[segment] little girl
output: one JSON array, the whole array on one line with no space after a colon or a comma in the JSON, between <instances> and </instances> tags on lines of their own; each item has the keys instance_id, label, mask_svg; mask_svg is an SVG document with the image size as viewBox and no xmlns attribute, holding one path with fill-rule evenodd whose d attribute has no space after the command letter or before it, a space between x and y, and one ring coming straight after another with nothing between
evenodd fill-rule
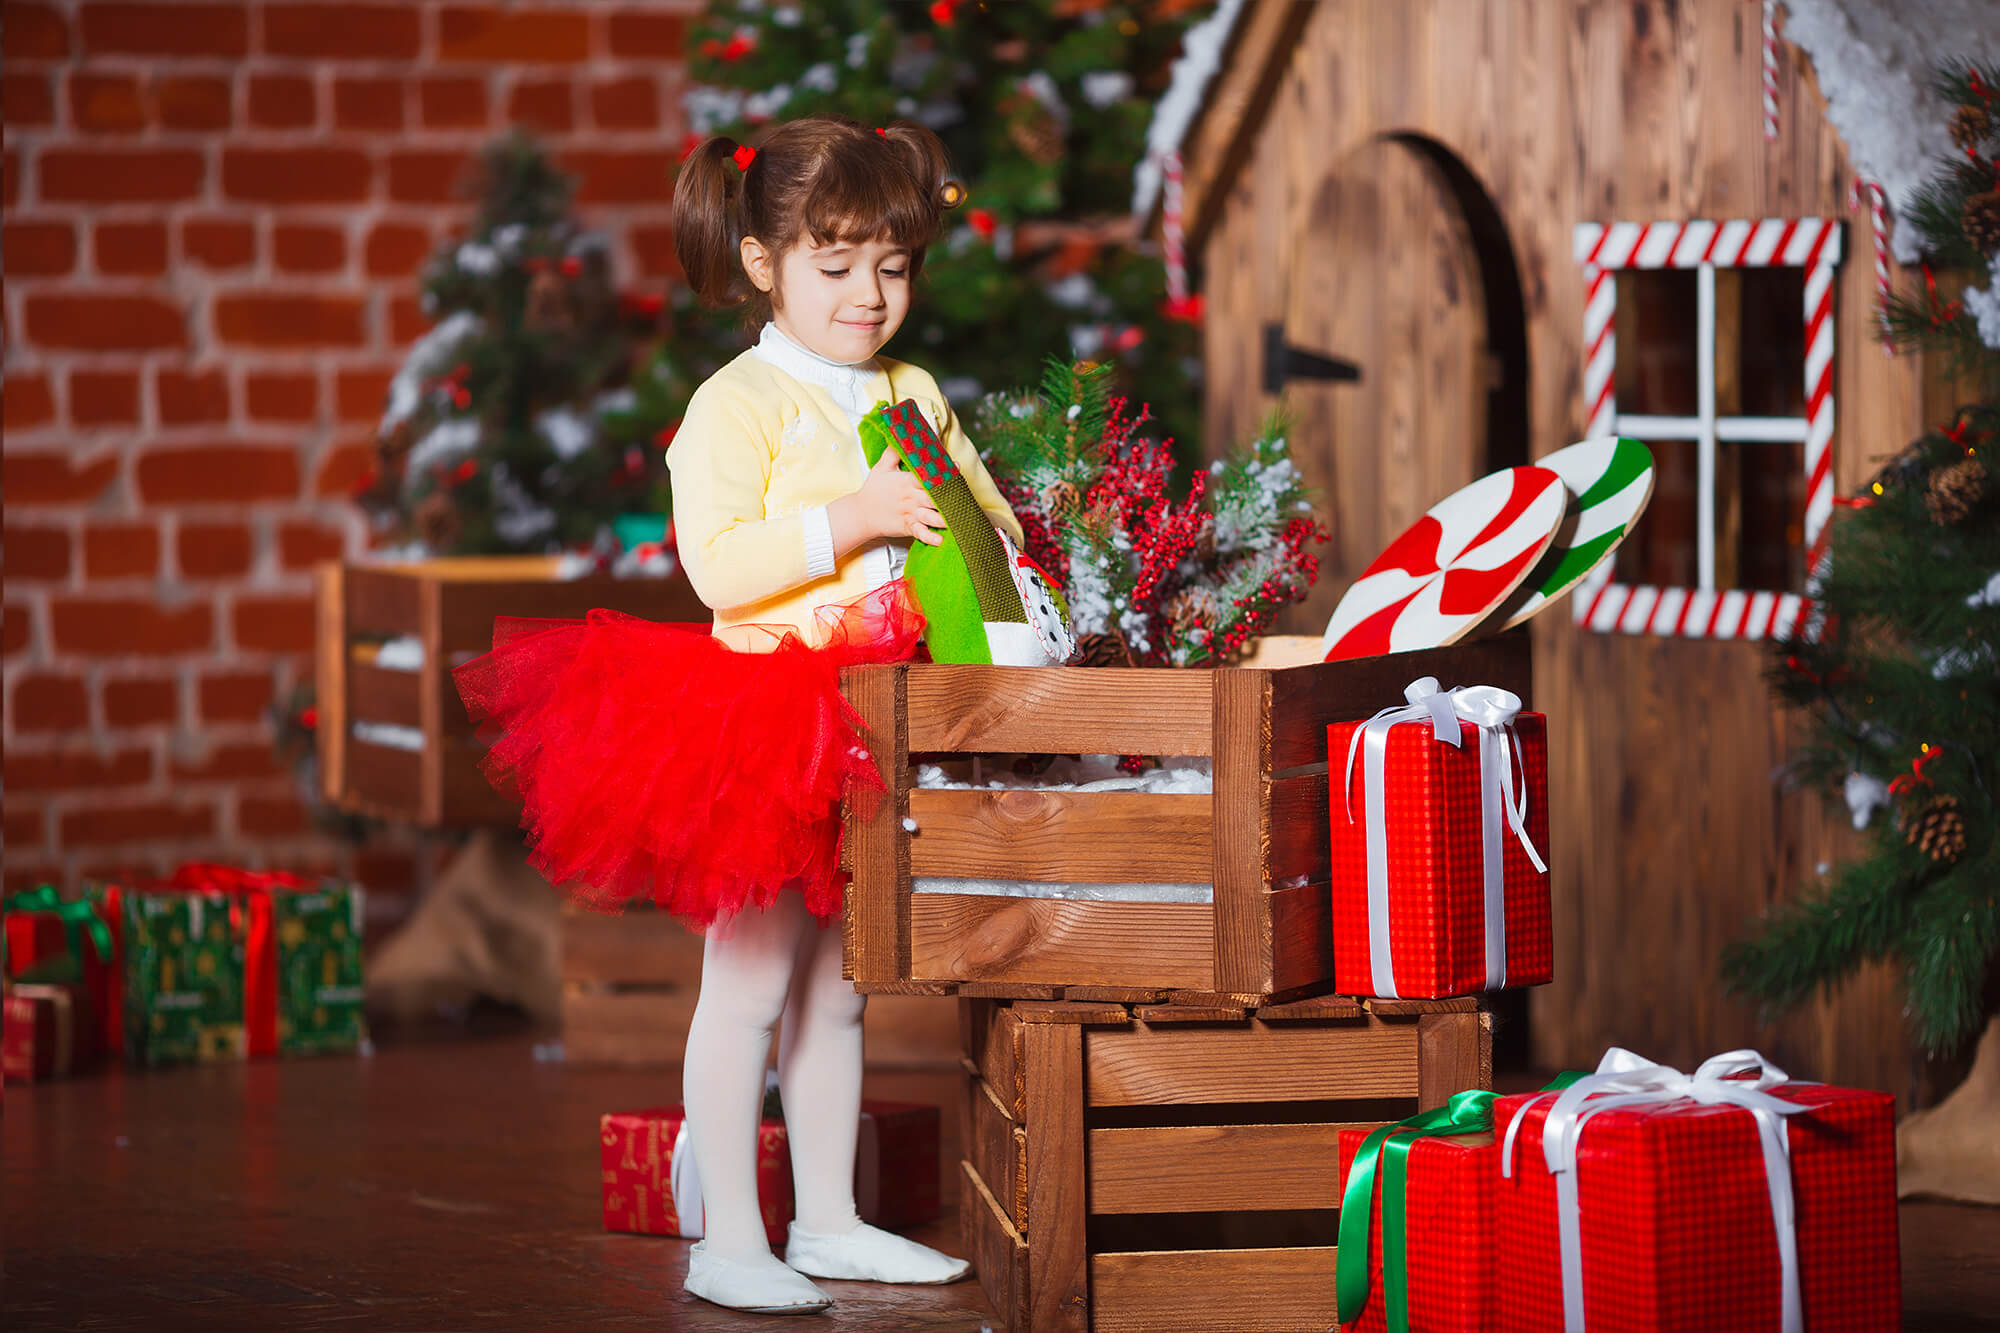
<instances>
[{"instance_id":1,"label":"little girl","mask_svg":"<svg viewBox=\"0 0 2000 1333\"><path fill-rule=\"evenodd\" d=\"M893 460L868 468L855 426L876 403L914 399L943 440L985 514L1019 543L1021 530L929 374L877 354L902 324L941 212L962 199L937 137L914 125L875 130L844 120L818 117L782 125L757 150L715 137L694 151L679 177L673 210L678 256L698 295L768 315L758 341L695 392L669 456L681 557L695 591L715 613L712 635L596 611L584 622L501 622L492 653L458 670L459 690L496 740L487 765L521 794L537 869L601 907L648 897L706 933L702 982L683 1065L687 1123L705 1204L706 1237L693 1246L686 1289L721 1306L772 1313L812 1313L831 1301L808 1277L906 1283L949 1283L967 1274L967 1263L860 1222L852 1193L861 1088L863 998L843 979L838 854L842 795L881 783L837 683L841 665L910 657L923 623L899 576L911 539L937 544L942 520L919 483ZM759 1214L755 1165L763 1074L774 1030L798 1202L783 1263L769 1251Z\"/></svg>"}]
</instances>

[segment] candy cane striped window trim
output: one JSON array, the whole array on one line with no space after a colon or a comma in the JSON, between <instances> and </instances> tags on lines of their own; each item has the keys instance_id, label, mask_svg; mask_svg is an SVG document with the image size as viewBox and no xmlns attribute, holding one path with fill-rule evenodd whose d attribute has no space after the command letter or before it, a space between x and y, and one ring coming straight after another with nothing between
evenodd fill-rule
<instances>
[{"instance_id":1,"label":"candy cane striped window trim","mask_svg":"<svg viewBox=\"0 0 2000 1333\"><path fill-rule=\"evenodd\" d=\"M1624 435L1642 439L1691 440L1698 446L1698 588L1669 588L1611 583L1609 561L1573 598L1573 618L1595 631L1710 638L1784 637L1808 607L1798 594L1714 588L1714 479L1717 442L1802 442L1806 482L1802 537L1810 549L1831 512L1834 490L1832 472L1834 322L1832 313L1834 270L1842 257L1842 230L1837 219L1797 219L1581 224L1574 231L1574 254L1585 280L1583 379L1589 424L1586 436ZM1794 267L1804 269L1804 418L1716 417L1715 406L1714 272L1717 268ZM1697 273L1698 415L1682 418L1619 415L1616 402L1615 274L1619 269L1695 269Z\"/></svg>"}]
</instances>

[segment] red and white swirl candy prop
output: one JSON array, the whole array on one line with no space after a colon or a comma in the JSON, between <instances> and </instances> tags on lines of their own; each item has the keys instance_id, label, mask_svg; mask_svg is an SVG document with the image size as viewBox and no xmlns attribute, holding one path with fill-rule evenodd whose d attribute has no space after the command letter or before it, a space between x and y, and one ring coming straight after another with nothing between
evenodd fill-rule
<instances>
[{"instance_id":1,"label":"red and white swirl candy prop","mask_svg":"<svg viewBox=\"0 0 2000 1333\"><path fill-rule=\"evenodd\" d=\"M1767 141L1776 140L1779 132L1778 85L1778 53L1776 27L1776 14L1777 0L1762 0L1762 88L1764 137Z\"/></svg>"},{"instance_id":2,"label":"red and white swirl candy prop","mask_svg":"<svg viewBox=\"0 0 2000 1333\"><path fill-rule=\"evenodd\" d=\"M1493 473L1441 501L1393 542L1360 576L1336 608L1323 637L1326 660L1339 660L1452 644L1480 625L1525 580L1549 546L1564 516L1568 493L1558 474L1543 467L1518 467Z\"/></svg>"}]
</instances>

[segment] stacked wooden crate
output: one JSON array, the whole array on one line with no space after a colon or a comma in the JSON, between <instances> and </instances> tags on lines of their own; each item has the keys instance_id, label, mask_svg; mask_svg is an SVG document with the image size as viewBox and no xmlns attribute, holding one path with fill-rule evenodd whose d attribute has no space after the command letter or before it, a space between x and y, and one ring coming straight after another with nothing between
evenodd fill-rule
<instances>
[{"instance_id":1,"label":"stacked wooden crate","mask_svg":"<svg viewBox=\"0 0 2000 1333\"><path fill-rule=\"evenodd\" d=\"M961 1219L987 1293L1012 1331L1322 1330L1333 1325L1340 1129L1398 1119L1490 1082L1491 1018L1474 1000L1369 1001L1332 997L1328 727L1398 702L1416 677L1530 692L1529 641L1518 632L1466 645L1341 663L1194 671L885 666L850 671L843 688L865 721L888 796L849 808L846 963L859 989L880 994L959 997L963 1059ZM912 755L1078 752L1209 757L1214 783L1208 794L918 788ZM1211 885L1210 901L1102 900L950 891L950 879L1094 885Z\"/></svg>"},{"instance_id":2,"label":"stacked wooden crate","mask_svg":"<svg viewBox=\"0 0 2000 1333\"><path fill-rule=\"evenodd\" d=\"M518 805L495 791L477 765L483 748L452 684L450 666L490 648L494 621L501 617L570 619L603 607L661 621L706 624L711 618L684 577L615 579L605 576L563 579L555 557L454 557L402 563L326 563L318 569L316 699L321 785L327 800L342 809L429 828L515 822ZM406 667L383 658L382 648L391 642L408 649Z\"/></svg>"},{"instance_id":3,"label":"stacked wooden crate","mask_svg":"<svg viewBox=\"0 0 2000 1333\"><path fill-rule=\"evenodd\" d=\"M1199 1004L960 999L967 1085L962 1109L961 1220L987 1295L1009 1328L1134 1333L1327 1329L1336 1323L1334 1244L1342 1183L1336 1167L1341 1129L1372 1126L1441 1104L1455 1091L1490 1084L1490 1026L1474 1001L1360 1001L1323 997L1257 1008Z\"/></svg>"}]
</instances>

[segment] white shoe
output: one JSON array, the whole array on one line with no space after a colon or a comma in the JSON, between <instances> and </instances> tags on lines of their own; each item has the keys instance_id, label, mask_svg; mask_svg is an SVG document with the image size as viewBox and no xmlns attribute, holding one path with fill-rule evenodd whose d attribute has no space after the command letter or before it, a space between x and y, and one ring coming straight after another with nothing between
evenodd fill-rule
<instances>
[{"instance_id":1,"label":"white shoe","mask_svg":"<svg viewBox=\"0 0 2000 1333\"><path fill-rule=\"evenodd\" d=\"M695 1296L724 1307L747 1312L770 1314L814 1314L825 1310L833 1304L831 1298L794 1269L768 1253L760 1259L743 1261L708 1253L706 1240L696 1242L691 1249L685 1289Z\"/></svg>"},{"instance_id":2,"label":"white shoe","mask_svg":"<svg viewBox=\"0 0 2000 1333\"><path fill-rule=\"evenodd\" d=\"M970 1274L971 1264L864 1222L843 1234L818 1234L804 1231L792 1223L784 1262L799 1272L820 1278L918 1285L948 1284Z\"/></svg>"}]
</instances>

